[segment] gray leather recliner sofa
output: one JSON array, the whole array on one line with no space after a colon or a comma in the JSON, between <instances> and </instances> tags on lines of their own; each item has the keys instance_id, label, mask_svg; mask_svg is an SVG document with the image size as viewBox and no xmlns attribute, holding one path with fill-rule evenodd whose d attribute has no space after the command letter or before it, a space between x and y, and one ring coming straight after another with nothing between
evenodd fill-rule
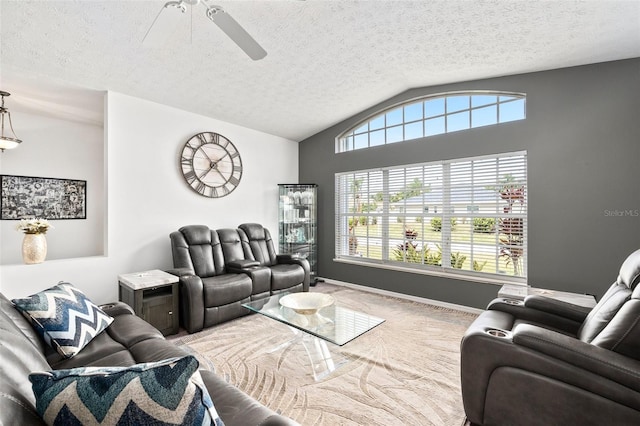
<instances>
[{"instance_id":1,"label":"gray leather recliner sofa","mask_svg":"<svg viewBox=\"0 0 640 426\"><path fill-rule=\"evenodd\" d=\"M160 332L142 319L134 315L130 307L121 302L102 306L103 310L115 319L113 323L96 337L73 358L65 359L43 341L27 320L4 295L0 294L0 425L44 425L35 408L35 397L28 377L31 372L93 366L129 366L139 363L159 361L169 358L186 356L187 352L164 338ZM266 425L299 425L294 421L280 415L261 404L211 371L201 370L201 376L214 402L215 408L226 426Z\"/></svg>"},{"instance_id":2,"label":"gray leather recliner sofa","mask_svg":"<svg viewBox=\"0 0 640 426\"><path fill-rule=\"evenodd\" d=\"M640 425L640 284L640 250L636 250L624 261L616 280L592 310L541 296L528 296L524 302L500 298L493 300L468 329L461 343L461 373L462 395L467 418L473 425Z\"/></svg>"},{"instance_id":3,"label":"gray leather recliner sofa","mask_svg":"<svg viewBox=\"0 0 640 426\"><path fill-rule=\"evenodd\" d=\"M243 229L226 229L212 230L204 225L188 225L170 234L174 269L167 271L180 277L180 323L190 334L212 326L250 313L242 304L253 300L264 299L278 292L287 291L296 292L309 290L310 272L308 260L285 255L276 255L270 237L263 245L253 246ZM273 261L264 261L262 248L273 254Z\"/></svg>"},{"instance_id":4,"label":"gray leather recliner sofa","mask_svg":"<svg viewBox=\"0 0 640 426\"><path fill-rule=\"evenodd\" d=\"M259 262L260 266L267 267L271 270L271 290L272 294L279 293L285 291L308 291L310 283L310 271L308 262L304 259L300 259L290 254L276 254L273 242L269 231L260 224L252 223L239 224L239 230L244 232L243 238L246 236L250 250L250 257Z\"/></svg>"}]
</instances>

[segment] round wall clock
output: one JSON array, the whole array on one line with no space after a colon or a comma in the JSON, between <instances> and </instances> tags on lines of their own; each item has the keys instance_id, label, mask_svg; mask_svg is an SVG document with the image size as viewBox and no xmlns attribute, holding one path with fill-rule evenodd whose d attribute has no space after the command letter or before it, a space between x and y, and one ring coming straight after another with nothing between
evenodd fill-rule
<instances>
[{"instance_id":1,"label":"round wall clock","mask_svg":"<svg viewBox=\"0 0 640 426\"><path fill-rule=\"evenodd\" d=\"M242 163L240 155L234 144L222 135L212 132L203 132L195 135L186 142L181 153L180 163L183 176L190 187L199 194L206 197L217 198L228 195L239 185L242 175Z\"/></svg>"}]
</instances>

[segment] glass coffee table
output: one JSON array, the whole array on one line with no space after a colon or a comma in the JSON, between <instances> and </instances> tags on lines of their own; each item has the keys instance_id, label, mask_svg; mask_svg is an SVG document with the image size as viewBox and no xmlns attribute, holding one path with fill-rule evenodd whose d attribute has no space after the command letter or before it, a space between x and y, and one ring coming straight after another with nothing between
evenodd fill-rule
<instances>
[{"instance_id":1,"label":"glass coffee table","mask_svg":"<svg viewBox=\"0 0 640 426\"><path fill-rule=\"evenodd\" d=\"M258 300L246 303L242 306L254 312L284 324L290 328L295 336L291 339L268 352L274 352L295 343L300 342L304 345L312 365L314 378L320 380L348 361L337 354L333 354L326 342L342 346L384 322L384 319L349 309L340 305L339 300L330 306L325 307L313 314L305 315L297 313L292 309L281 305L279 300L290 292L274 295L267 299Z\"/></svg>"}]
</instances>

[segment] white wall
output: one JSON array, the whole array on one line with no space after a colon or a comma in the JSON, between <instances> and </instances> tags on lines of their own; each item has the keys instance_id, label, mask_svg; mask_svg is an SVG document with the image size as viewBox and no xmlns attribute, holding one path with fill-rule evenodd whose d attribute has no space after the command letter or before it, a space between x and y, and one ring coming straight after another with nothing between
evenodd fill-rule
<instances>
[{"instance_id":1,"label":"white wall","mask_svg":"<svg viewBox=\"0 0 640 426\"><path fill-rule=\"evenodd\" d=\"M150 269L164 269L172 267L169 233L186 224L205 224L215 229L236 226L244 222L260 222L277 236L277 183L298 182L298 146L296 142L199 115L116 93L109 92L107 96L106 117L107 170L106 175L107 197L107 251L105 256L47 261L38 265L2 265L0 272L0 290L8 297L24 296L52 285L59 280L70 281L87 293L97 304L117 299L117 275ZM243 176L239 187L229 195L219 199L205 198L192 191L181 176L178 159L184 143L193 135L205 131L217 132L229 138L239 150L243 163ZM76 234L67 238L79 238Z\"/></svg>"},{"instance_id":2,"label":"white wall","mask_svg":"<svg viewBox=\"0 0 640 426\"><path fill-rule=\"evenodd\" d=\"M23 112L13 112L15 130L23 142L18 148L0 153L3 159L0 174L83 180L87 181L87 194L86 219L62 220L50 221L55 228L47 233L48 252L46 256L49 260L101 255L104 253L104 149L104 130L102 126L90 125L42 115ZM0 265L22 264L21 247L23 234L15 230L16 220L1 220L0 225Z\"/></svg>"}]
</instances>

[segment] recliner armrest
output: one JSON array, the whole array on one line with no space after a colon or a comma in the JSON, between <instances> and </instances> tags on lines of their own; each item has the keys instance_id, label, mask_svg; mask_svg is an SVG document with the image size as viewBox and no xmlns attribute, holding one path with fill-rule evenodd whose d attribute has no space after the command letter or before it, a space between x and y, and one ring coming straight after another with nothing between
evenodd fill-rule
<instances>
[{"instance_id":1,"label":"recliner armrest","mask_svg":"<svg viewBox=\"0 0 640 426\"><path fill-rule=\"evenodd\" d=\"M310 281L310 265L307 259L294 254L278 254L276 257L278 263L283 264L296 264L301 266L304 270L304 274L303 291L309 291Z\"/></svg>"},{"instance_id":2,"label":"recliner armrest","mask_svg":"<svg viewBox=\"0 0 640 426\"><path fill-rule=\"evenodd\" d=\"M105 313L112 317L120 315L125 315L129 314L131 315L135 315L133 308L123 302L113 302L105 304L99 306Z\"/></svg>"},{"instance_id":3,"label":"recliner armrest","mask_svg":"<svg viewBox=\"0 0 640 426\"><path fill-rule=\"evenodd\" d=\"M229 268L237 270L241 270L247 268L258 266L260 266L260 262L255 260L242 259L238 259L236 260L230 261L225 264Z\"/></svg>"},{"instance_id":4,"label":"recliner armrest","mask_svg":"<svg viewBox=\"0 0 640 426\"><path fill-rule=\"evenodd\" d=\"M188 274L180 276L180 320L183 326L190 334L204 329L204 293L202 280L199 276Z\"/></svg>"},{"instance_id":5,"label":"recliner armrest","mask_svg":"<svg viewBox=\"0 0 640 426\"><path fill-rule=\"evenodd\" d=\"M181 277L187 275L194 275L194 271L192 269L188 268L172 268L174 269L170 269L166 270L166 272L176 276Z\"/></svg>"},{"instance_id":6,"label":"recliner armrest","mask_svg":"<svg viewBox=\"0 0 640 426\"><path fill-rule=\"evenodd\" d=\"M278 254L276 257L278 263L292 263L293 260L302 259L299 254Z\"/></svg>"},{"instance_id":7,"label":"recliner armrest","mask_svg":"<svg viewBox=\"0 0 640 426\"><path fill-rule=\"evenodd\" d=\"M524 300L524 305L526 307L549 313L573 320L582 323L593 308L586 307L539 295L529 295Z\"/></svg>"},{"instance_id":8,"label":"recliner armrest","mask_svg":"<svg viewBox=\"0 0 640 426\"><path fill-rule=\"evenodd\" d=\"M538 309L534 307L528 306L523 301L506 298L497 298L489 303L487 310L492 310L504 312L513 316L516 320L520 319L529 322L547 326L574 335L576 335L583 321L578 321L572 318L547 311Z\"/></svg>"},{"instance_id":9,"label":"recliner armrest","mask_svg":"<svg viewBox=\"0 0 640 426\"><path fill-rule=\"evenodd\" d=\"M625 356L613 351L599 347L559 333L539 327L527 324L520 324L513 331L513 340L514 344L531 349L614 381L640 393L640 361Z\"/></svg>"}]
</instances>

